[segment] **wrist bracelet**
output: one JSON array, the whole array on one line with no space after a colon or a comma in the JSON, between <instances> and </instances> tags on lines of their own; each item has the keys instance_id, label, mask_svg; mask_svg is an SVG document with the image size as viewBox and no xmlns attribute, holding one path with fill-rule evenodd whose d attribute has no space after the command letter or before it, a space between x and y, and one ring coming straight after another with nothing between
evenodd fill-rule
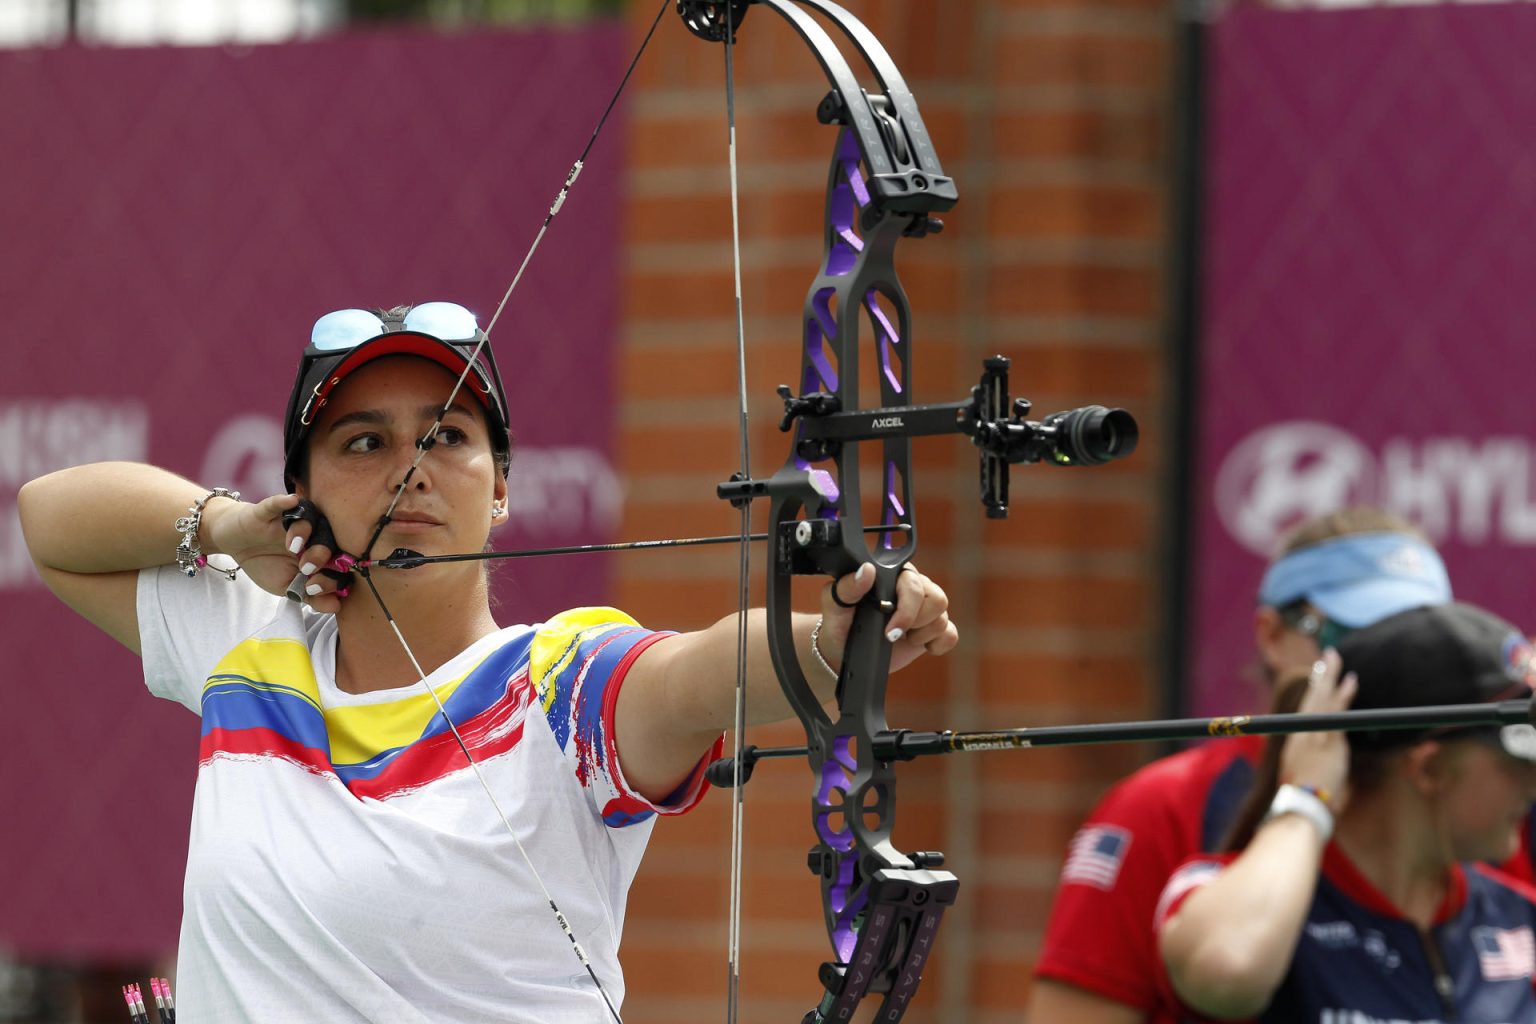
<instances>
[{"instance_id":1,"label":"wrist bracelet","mask_svg":"<svg viewBox=\"0 0 1536 1024\"><path fill-rule=\"evenodd\" d=\"M176 549L176 563L180 571L189 577L196 577L201 569L208 566L208 560L201 550L198 536L203 512L208 502L217 497L228 498L237 502L241 499L239 492L216 487L190 507L187 515L176 519L175 528L181 537ZM233 581L237 578L238 566L229 570L214 567L214 571L224 574L228 580Z\"/></svg>"},{"instance_id":2,"label":"wrist bracelet","mask_svg":"<svg viewBox=\"0 0 1536 1024\"><path fill-rule=\"evenodd\" d=\"M827 673L835 679L839 677L839 673L831 667L819 648L819 636L824 623L824 618L819 618L810 635L810 650L817 661Z\"/></svg>"},{"instance_id":3,"label":"wrist bracelet","mask_svg":"<svg viewBox=\"0 0 1536 1024\"><path fill-rule=\"evenodd\" d=\"M1264 819L1265 823L1277 817L1287 814L1296 814L1311 822L1317 829L1325 844L1331 838L1335 821L1333 813L1328 804L1326 792L1315 787L1287 784L1282 784L1278 788L1275 796Z\"/></svg>"}]
</instances>

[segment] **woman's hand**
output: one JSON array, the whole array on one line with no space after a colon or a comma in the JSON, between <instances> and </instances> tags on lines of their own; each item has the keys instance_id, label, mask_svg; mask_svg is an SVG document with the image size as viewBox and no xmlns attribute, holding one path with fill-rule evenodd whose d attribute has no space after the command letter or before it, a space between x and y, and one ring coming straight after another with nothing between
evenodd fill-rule
<instances>
[{"instance_id":1,"label":"woman's hand","mask_svg":"<svg viewBox=\"0 0 1536 1024\"><path fill-rule=\"evenodd\" d=\"M939 586L908 563L898 575L896 585L896 607L886 624L887 636L893 643L890 668L893 672L907 666L925 653L944 655L958 644L958 631L947 615L948 597ZM876 576L873 564L865 563L856 572L839 578L823 588L821 599L823 624L818 643L822 653L835 664L839 664L857 605L873 587Z\"/></svg>"},{"instance_id":2,"label":"woman's hand","mask_svg":"<svg viewBox=\"0 0 1536 1024\"><path fill-rule=\"evenodd\" d=\"M317 573L334 555L323 545L306 547L310 530L309 523L299 521L285 529L282 523L283 513L295 507L300 499L294 494L277 494L254 503L222 501L211 502L204 512L201 531L207 542L204 549L224 554L234 559L251 580L270 593L283 595L296 574L303 572L311 577L310 586L319 586L317 593L308 595L306 603L317 611L334 612L340 607L340 599L335 594L336 581Z\"/></svg>"},{"instance_id":3,"label":"woman's hand","mask_svg":"<svg viewBox=\"0 0 1536 1024\"><path fill-rule=\"evenodd\" d=\"M1325 801L1336 816L1342 811L1348 799L1349 745L1346 734L1339 732L1309 732L1293 734L1286 739L1280 758L1280 782L1313 788L1326 796ZM1353 672L1340 679L1341 660L1337 652L1330 648L1322 654L1313 668L1297 713L1330 713L1348 710L1356 694L1358 680Z\"/></svg>"}]
</instances>

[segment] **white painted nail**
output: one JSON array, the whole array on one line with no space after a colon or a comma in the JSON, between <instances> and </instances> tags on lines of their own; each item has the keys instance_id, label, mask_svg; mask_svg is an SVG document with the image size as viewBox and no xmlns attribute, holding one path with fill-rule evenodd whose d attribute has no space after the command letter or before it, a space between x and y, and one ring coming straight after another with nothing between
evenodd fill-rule
<instances>
[{"instance_id":1,"label":"white painted nail","mask_svg":"<svg viewBox=\"0 0 1536 1024\"><path fill-rule=\"evenodd\" d=\"M303 575L309 576L315 573L318 567L314 563L306 562L301 565L299 572Z\"/></svg>"},{"instance_id":2,"label":"white painted nail","mask_svg":"<svg viewBox=\"0 0 1536 1024\"><path fill-rule=\"evenodd\" d=\"M320 584L316 583L311 583L306 588L306 593L310 596L316 596L321 592L322 588Z\"/></svg>"},{"instance_id":3,"label":"white painted nail","mask_svg":"<svg viewBox=\"0 0 1536 1024\"><path fill-rule=\"evenodd\" d=\"M299 537L294 537L290 543L288 549L292 554L297 555L303 549L304 543L303 538Z\"/></svg>"},{"instance_id":4,"label":"white painted nail","mask_svg":"<svg viewBox=\"0 0 1536 1024\"><path fill-rule=\"evenodd\" d=\"M873 570L872 565L867 562L860 565L855 575L856 582L863 582Z\"/></svg>"},{"instance_id":5,"label":"white painted nail","mask_svg":"<svg viewBox=\"0 0 1536 1024\"><path fill-rule=\"evenodd\" d=\"M886 633L886 638L889 642L894 643L900 640L904 634L903 630L899 628L893 628Z\"/></svg>"}]
</instances>

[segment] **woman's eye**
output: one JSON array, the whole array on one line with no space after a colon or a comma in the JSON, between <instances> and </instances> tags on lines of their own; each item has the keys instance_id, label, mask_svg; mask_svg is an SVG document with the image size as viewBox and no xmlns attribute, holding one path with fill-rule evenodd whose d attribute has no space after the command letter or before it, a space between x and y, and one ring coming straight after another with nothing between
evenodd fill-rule
<instances>
[{"instance_id":1,"label":"woman's eye","mask_svg":"<svg viewBox=\"0 0 1536 1024\"><path fill-rule=\"evenodd\" d=\"M366 434L350 439L345 446L345 450L349 452L368 452L376 450L380 447L380 442L377 436L372 434Z\"/></svg>"},{"instance_id":2,"label":"woman's eye","mask_svg":"<svg viewBox=\"0 0 1536 1024\"><path fill-rule=\"evenodd\" d=\"M440 429L437 436L438 440L449 446L457 446L467 442L467 436L465 432L457 428L444 426Z\"/></svg>"}]
</instances>

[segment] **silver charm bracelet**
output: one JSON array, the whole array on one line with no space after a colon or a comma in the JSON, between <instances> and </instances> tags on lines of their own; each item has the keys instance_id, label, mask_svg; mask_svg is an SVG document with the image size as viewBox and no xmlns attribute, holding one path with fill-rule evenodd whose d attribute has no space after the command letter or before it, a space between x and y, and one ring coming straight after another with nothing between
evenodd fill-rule
<instances>
[{"instance_id":1,"label":"silver charm bracelet","mask_svg":"<svg viewBox=\"0 0 1536 1024\"><path fill-rule=\"evenodd\" d=\"M181 537L176 549L176 563L180 571L190 578L196 577L201 569L208 566L208 559L201 551L198 534L204 509L208 502L217 497L227 498L238 502L241 498L239 492L216 487L190 507L187 515L176 519L175 528ZM228 580L233 581L237 578L238 566L231 569L213 567L213 571L223 574Z\"/></svg>"}]
</instances>

